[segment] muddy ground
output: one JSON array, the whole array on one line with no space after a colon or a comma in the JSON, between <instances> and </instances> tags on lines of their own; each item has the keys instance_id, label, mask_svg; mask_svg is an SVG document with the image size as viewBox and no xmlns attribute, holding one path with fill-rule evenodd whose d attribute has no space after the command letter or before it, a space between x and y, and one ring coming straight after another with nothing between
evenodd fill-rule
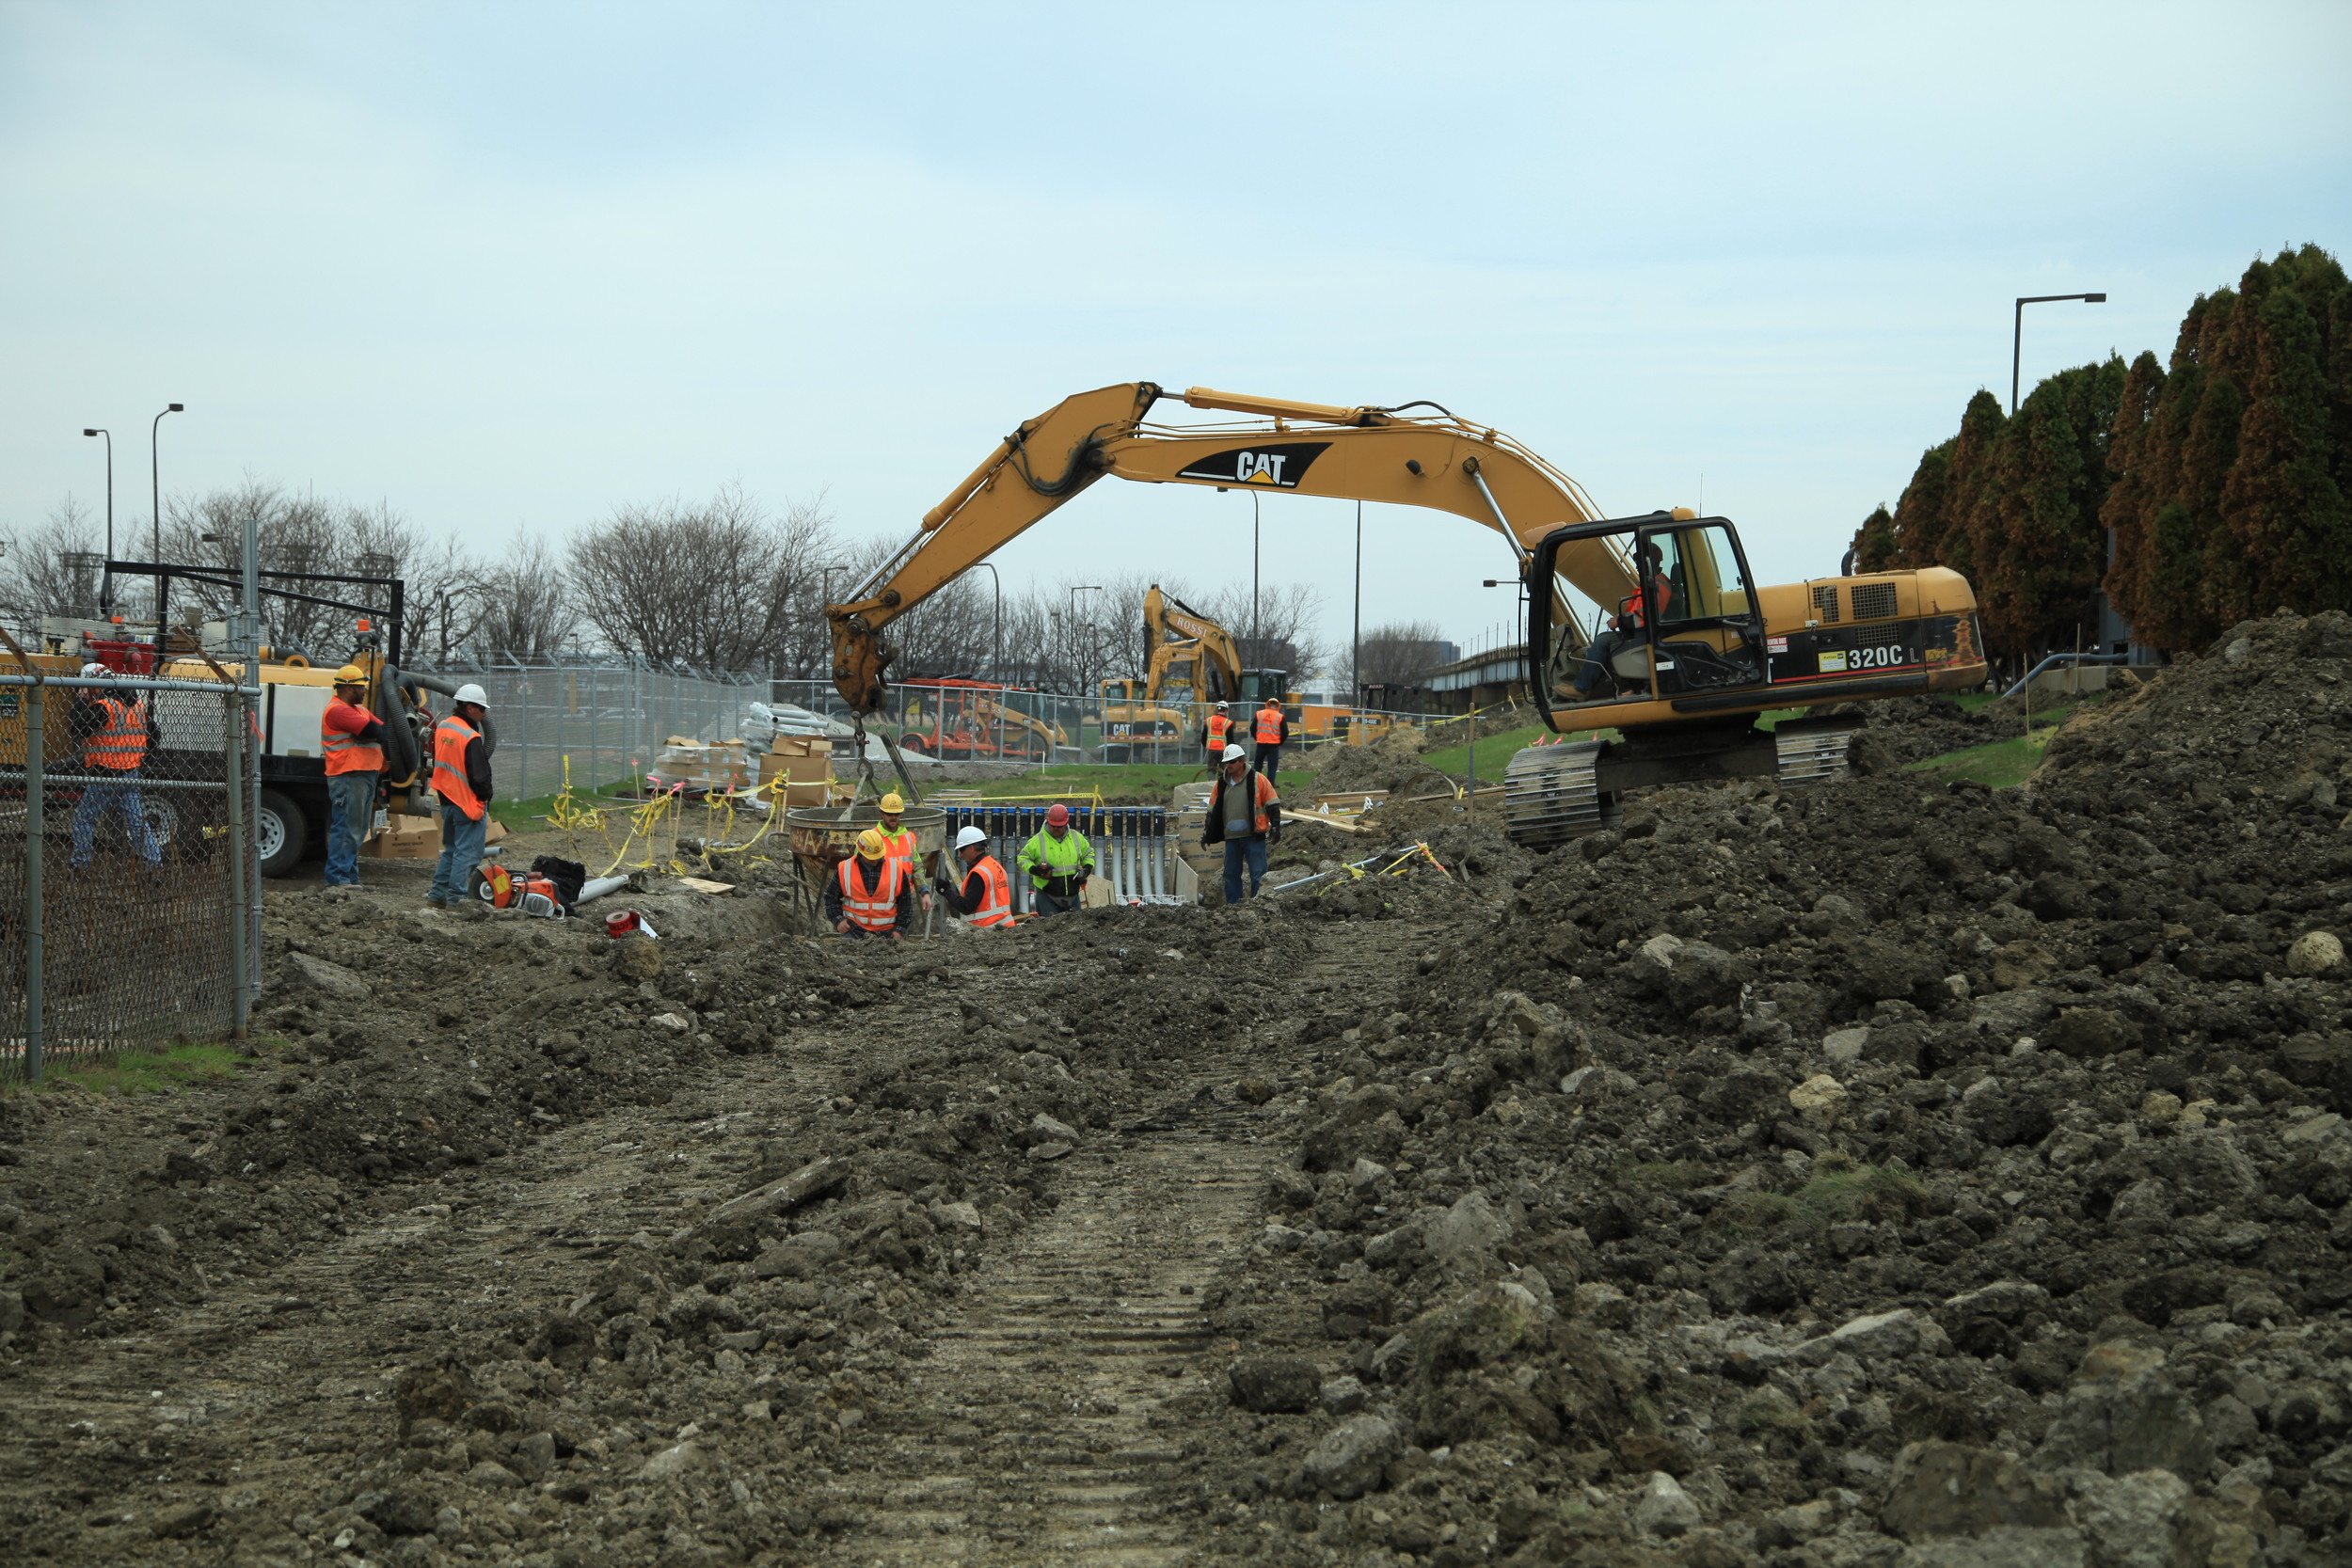
<instances>
[{"instance_id":1,"label":"muddy ground","mask_svg":"<svg viewBox=\"0 0 2352 1568\"><path fill-rule=\"evenodd\" d=\"M359 893L273 886L257 1060L236 1083L136 1101L60 1091L0 1103L0 1560L68 1562L1199 1562L1901 1565L2333 1564L2352 1519L2352 995L2347 980L2352 622L2280 617L2075 719L2029 788L1994 793L1906 774L1900 731L1951 734L1940 710L1875 721L1853 781L1802 795L1747 784L1645 795L1617 831L1537 857L1441 803L1394 807L1366 838L1298 826L1275 859L1285 892L1234 911L1098 911L1009 935L882 947L803 940L768 873L713 899L658 877L632 895L663 940L421 906L424 863L368 864Z\"/></svg>"}]
</instances>

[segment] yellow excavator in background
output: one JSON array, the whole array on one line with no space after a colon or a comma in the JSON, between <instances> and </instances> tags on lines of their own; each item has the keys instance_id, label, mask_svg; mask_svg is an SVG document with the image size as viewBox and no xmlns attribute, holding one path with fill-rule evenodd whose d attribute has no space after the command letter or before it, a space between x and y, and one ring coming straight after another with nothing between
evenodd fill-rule
<instances>
[{"instance_id":1,"label":"yellow excavator in background","mask_svg":"<svg viewBox=\"0 0 2352 1568\"><path fill-rule=\"evenodd\" d=\"M924 517L918 532L844 603L830 606L836 689L854 713L878 709L893 650L882 635L889 623L1103 477L1377 501L1447 511L1497 531L1511 547L1530 610L1524 662L1530 689L1548 728L1579 740L1523 750L1506 771L1506 816L1515 840L1547 846L1611 825L1628 788L1682 781L1768 775L1791 787L1841 776L1855 717L1825 716L1758 724L1772 711L1975 688L1988 673L1971 586L1960 574L1939 567L1756 586L1733 524L1681 509L1604 518L1574 481L1515 440L1431 403L1345 407L1190 388L1177 402L1243 419L1181 426L1148 422L1163 388L1139 381L1076 394L1022 425ZM1608 729L1621 739L1583 738Z\"/></svg>"},{"instance_id":2,"label":"yellow excavator in background","mask_svg":"<svg viewBox=\"0 0 2352 1568\"><path fill-rule=\"evenodd\" d=\"M1288 671L1242 667L1237 643L1222 625L1153 583L1143 600L1144 677L1112 678L1100 682L1104 739L1115 750L1149 743L1187 743L1201 731L1211 704L1227 701L1253 710L1267 693L1289 707Z\"/></svg>"}]
</instances>

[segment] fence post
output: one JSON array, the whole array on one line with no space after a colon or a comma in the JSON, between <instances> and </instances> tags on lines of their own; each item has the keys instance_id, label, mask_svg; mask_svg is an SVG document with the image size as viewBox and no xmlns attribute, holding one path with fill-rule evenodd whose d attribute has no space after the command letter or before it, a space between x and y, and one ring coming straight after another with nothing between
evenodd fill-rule
<instances>
[{"instance_id":1,"label":"fence post","mask_svg":"<svg viewBox=\"0 0 2352 1568\"><path fill-rule=\"evenodd\" d=\"M248 924L245 886L244 735L242 691L234 689L224 696L224 770L228 796L230 929L234 974L231 1038L241 1040L247 1038L253 983L247 956ZM241 689L251 664L240 666L236 681Z\"/></svg>"},{"instance_id":2,"label":"fence post","mask_svg":"<svg viewBox=\"0 0 2352 1568\"><path fill-rule=\"evenodd\" d=\"M39 1085L42 1079L44 897L43 894L44 771L45 689L36 672L26 721L27 831L25 875L25 1069L28 1082Z\"/></svg>"}]
</instances>

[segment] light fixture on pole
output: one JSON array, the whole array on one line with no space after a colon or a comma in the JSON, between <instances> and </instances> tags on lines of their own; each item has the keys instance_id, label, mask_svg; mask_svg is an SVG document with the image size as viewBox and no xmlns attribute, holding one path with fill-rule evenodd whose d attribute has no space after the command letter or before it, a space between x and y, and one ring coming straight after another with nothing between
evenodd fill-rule
<instances>
[{"instance_id":1,"label":"light fixture on pole","mask_svg":"<svg viewBox=\"0 0 2352 1568\"><path fill-rule=\"evenodd\" d=\"M151 562L161 565L159 458L157 445L157 436L161 419L170 413L184 411L184 404L175 402L156 415L151 426L151 527L152 534ZM162 605L166 579L159 575L155 579L157 636L161 637Z\"/></svg>"},{"instance_id":2,"label":"light fixture on pole","mask_svg":"<svg viewBox=\"0 0 2352 1568\"><path fill-rule=\"evenodd\" d=\"M110 562L114 556L114 487L110 432L103 428L85 428L83 434L86 437L103 436L105 440L106 482L106 558ZM113 596L110 570L102 577L100 598L101 618L112 615Z\"/></svg>"},{"instance_id":3,"label":"light fixture on pole","mask_svg":"<svg viewBox=\"0 0 2352 1568\"><path fill-rule=\"evenodd\" d=\"M2013 417L2017 411L2019 401L2020 369L2022 343L2022 316L2024 308L2028 304L2065 301L2081 301L2087 303L2105 303L2108 297L2104 292L2042 296L2019 296L2015 301L2012 353L2012 388L2010 413Z\"/></svg>"}]
</instances>

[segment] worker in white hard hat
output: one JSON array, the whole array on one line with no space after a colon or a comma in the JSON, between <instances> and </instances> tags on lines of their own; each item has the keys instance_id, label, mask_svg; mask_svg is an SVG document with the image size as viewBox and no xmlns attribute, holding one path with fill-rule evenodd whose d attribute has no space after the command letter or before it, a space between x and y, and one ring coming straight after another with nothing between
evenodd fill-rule
<instances>
[{"instance_id":1,"label":"worker in white hard hat","mask_svg":"<svg viewBox=\"0 0 2352 1568\"><path fill-rule=\"evenodd\" d=\"M100 782L84 784L72 821L72 867L78 870L89 864L97 829L110 811L119 810L135 851L150 867L161 864L162 842L149 826L138 784L151 739L147 707L142 691L97 687L77 688L69 714L69 731L79 739L82 771ZM113 680L119 673L99 662L84 664L80 675L88 680Z\"/></svg>"},{"instance_id":2,"label":"worker in white hard hat","mask_svg":"<svg viewBox=\"0 0 2352 1568\"><path fill-rule=\"evenodd\" d=\"M1280 803L1273 781L1252 768L1241 745L1232 743L1224 751L1221 769L1206 803L1201 842L1204 847L1220 842L1225 845L1223 877L1225 902L1230 908L1242 902L1246 871L1248 895L1256 895L1266 870L1268 848L1278 842L1281 832Z\"/></svg>"},{"instance_id":3,"label":"worker in white hard hat","mask_svg":"<svg viewBox=\"0 0 2352 1568\"><path fill-rule=\"evenodd\" d=\"M329 805L327 853L323 880L326 886L358 885L358 851L373 826L379 783L384 766L384 724L367 708L367 677L357 664L347 664L335 673L333 692L321 720L321 754L325 762Z\"/></svg>"},{"instance_id":4,"label":"worker in white hard hat","mask_svg":"<svg viewBox=\"0 0 2352 1568\"><path fill-rule=\"evenodd\" d=\"M923 872L914 833L901 825L905 803L901 796L894 791L884 795L879 802L880 818L878 827L889 855L901 861L906 877L919 887ZM922 910L927 915L932 908L931 892L925 886L920 893Z\"/></svg>"},{"instance_id":5,"label":"worker in white hard hat","mask_svg":"<svg viewBox=\"0 0 2352 1568\"><path fill-rule=\"evenodd\" d=\"M1010 880L1005 868L989 851L987 834L977 826L966 826L958 832L953 848L964 874L959 882L943 872L939 882L940 894L950 912L949 927L961 932L1011 928L1012 925Z\"/></svg>"},{"instance_id":6,"label":"worker in white hard hat","mask_svg":"<svg viewBox=\"0 0 2352 1568\"><path fill-rule=\"evenodd\" d=\"M435 727L431 788L442 799L442 850L426 901L437 907L453 907L466 897L469 874L483 857L487 829L487 805L493 796L489 749L483 733L486 718L487 695L480 685L468 682L454 692L453 713Z\"/></svg>"}]
</instances>

